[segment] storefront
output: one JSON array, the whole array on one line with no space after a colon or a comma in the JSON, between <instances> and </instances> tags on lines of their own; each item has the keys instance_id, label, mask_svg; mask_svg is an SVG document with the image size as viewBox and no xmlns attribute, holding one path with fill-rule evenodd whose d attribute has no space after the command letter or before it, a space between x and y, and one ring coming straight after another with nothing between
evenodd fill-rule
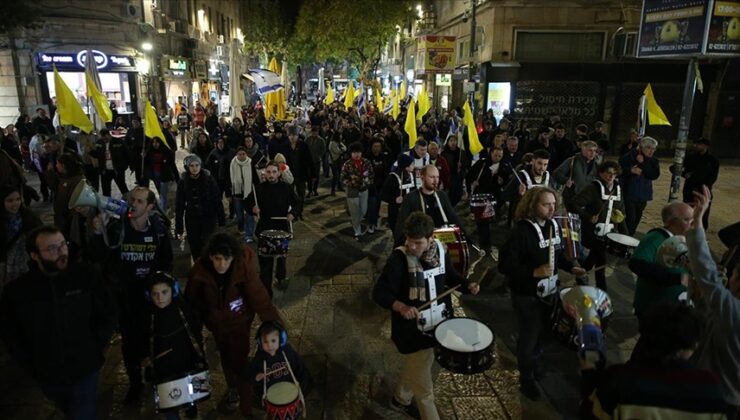
<instances>
[{"instance_id":1,"label":"storefront","mask_svg":"<svg viewBox=\"0 0 740 420\"><path fill-rule=\"evenodd\" d=\"M130 56L109 54L96 50L92 50L99 74L102 92L114 106L118 114L128 118L137 112L138 86L137 79L139 75L136 68L135 58ZM40 83L43 103L50 104L56 96L53 69L55 65L62 78L78 99L83 108L87 113L88 103L86 97L85 66L87 51L83 50L76 52L42 52L37 54L37 66L40 73Z\"/></svg>"},{"instance_id":2,"label":"storefront","mask_svg":"<svg viewBox=\"0 0 740 420\"><path fill-rule=\"evenodd\" d=\"M193 104L190 100L192 89L192 82L191 63L187 58L168 56L164 55L161 59L161 72L164 85L164 95L169 109L174 111L176 108L176 104L183 104L190 109Z\"/></svg>"}]
</instances>

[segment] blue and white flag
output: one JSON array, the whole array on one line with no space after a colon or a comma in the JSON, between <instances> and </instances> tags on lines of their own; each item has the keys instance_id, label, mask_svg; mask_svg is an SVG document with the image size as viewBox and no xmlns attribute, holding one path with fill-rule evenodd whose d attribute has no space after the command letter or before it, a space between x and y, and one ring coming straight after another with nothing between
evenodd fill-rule
<instances>
[{"instance_id":1,"label":"blue and white flag","mask_svg":"<svg viewBox=\"0 0 740 420\"><path fill-rule=\"evenodd\" d=\"M367 112L366 105L366 100L365 98L366 94L363 81L362 83L361 81L360 88L360 94L358 100L358 113L360 116L366 113Z\"/></svg>"},{"instance_id":2,"label":"blue and white flag","mask_svg":"<svg viewBox=\"0 0 740 420\"><path fill-rule=\"evenodd\" d=\"M285 88L281 80L281 76L271 71L264 69L249 69L247 73L242 75L255 83L257 87L257 93L260 95L266 95L266 94L279 91Z\"/></svg>"},{"instance_id":3,"label":"blue and white flag","mask_svg":"<svg viewBox=\"0 0 740 420\"><path fill-rule=\"evenodd\" d=\"M458 129L458 127L456 123L455 118L451 118L450 121L450 126L449 133L452 134L456 134Z\"/></svg>"}]
</instances>

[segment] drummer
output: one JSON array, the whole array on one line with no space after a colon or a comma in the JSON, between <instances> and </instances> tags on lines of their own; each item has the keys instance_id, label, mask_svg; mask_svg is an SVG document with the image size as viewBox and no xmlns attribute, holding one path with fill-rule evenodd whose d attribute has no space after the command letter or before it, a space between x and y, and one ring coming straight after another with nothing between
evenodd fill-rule
<instances>
[{"instance_id":1,"label":"drummer","mask_svg":"<svg viewBox=\"0 0 740 420\"><path fill-rule=\"evenodd\" d=\"M399 209L404 200L404 197L412 191L416 190L414 179L414 162L413 158L405 154L401 154L398 158L396 168L385 180L380 192L380 199L388 203L388 224L390 229L395 233L397 222Z\"/></svg>"},{"instance_id":2,"label":"drummer","mask_svg":"<svg viewBox=\"0 0 740 420\"><path fill-rule=\"evenodd\" d=\"M555 191L547 187L538 187L529 190L522 198L516 210L516 222L500 251L499 271L508 277L513 307L516 314L519 332L517 342L517 358L520 375L520 390L527 397L533 400L540 399L540 393L535 380L541 377L542 370L538 366L538 349L543 338L554 298L557 292L558 279L557 268L572 272L575 276L582 276L586 273L583 268L577 267L562 254L561 233L558 225L553 219L557 203Z\"/></svg>"},{"instance_id":3,"label":"drummer","mask_svg":"<svg viewBox=\"0 0 740 420\"><path fill-rule=\"evenodd\" d=\"M411 193L405 197L399 211L398 218L394 232L395 244L398 245L402 244L404 240L404 234L403 227L406 219L412 212L421 211L431 216L433 221L433 227L438 228L448 225L454 225L462 228L461 222L458 216L454 210L446 193L442 191L437 191L439 180L439 171L434 165L428 165L421 169L421 188L417 192Z\"/></svg>"},{"instance_id":4,"label":"drummer","mask_svg":"<svg viewBox=\"0 0 740 420\"><path fill-rule=\"evenodd\" d=\"M606 235L615 230L623 234L627 234L627 227L624 218L625 211L620 186L615 180L620 173L620 165L614 161L605 161L597 166L597 179L593 181L574 197L573 204L583 222L582 230L584 246L590 250L589 254L583 265L584 269L589 270L597 266L595 273L596 285L599 289L607 291L605 270L606 260ZM579 279L579 283L586 284L587 279Z\"/></svg>"},{"instance_id":5,"label":"drummer","mask_svg":"<svg viewBox=\"0 0 740 420\"><path fill-rule=\"evenodd\" d=\"M431 301L450 287L459 284L466 284L469 292L475 295L479 290L478 283L469 281L455 270L449 255L440 241L433 238L434 224L430 215L417 211L410 214L403 226L405 244L395 249L390 256L373 290L373 298L380 306L391 310L391 338L397 349L403 356L403 369L400 375L398 386L391 400L391 407L412 417L428 420L440 419L435 405L431 369L434 358L433 347L435 342L431 336L423 333L421 328L432 327L444 319L435 315L445 311L449 317L452 311L452 301L449 295L432 304L429 310L424 311L425 320L428 314L429 322L424 324L418 322L421 313L416 307ZM417 400L415 406L411 398Z\"/></svg>"},{"instance_id":6,"label":"drummer","mask_svg":"<svg viewBox=\"0 0 740 420\"><path fill-rule=\"evenodd\" d=\"M281 230L292 234L292 224L297 198L292 187L279 179L279 168L277 163L270 160L264 170L265 182L256 185L254 190L247 198L247 208L251 208L253 213L258 219L254 234L258 237L264 230ZM273 278L273 263L275 267L275 274L278 284L285 284L287 273L287 257L275 258L268 256L259 256L260 278L271 298L273 294L272 286Z\"/></svg>"},{"instance_id":7,"label":"drummer","mask_svg":"<svg viewBox=\"0 0 740 420\"><path fill-rule=\"evenodd\" d=\"M521 198L527 191L535 187L548 187L551 185L550 180L550 175L547 169L550 157L550 153L544 149L539 149L532 153L531 164L522 166L524 167L513 171L512 175L501 194L501 200L509 202L510 209L515 209ZM522 160L523 165L527 160L525 155ZM510 217L516 212L510 212ZM514 222L510 219L509 223Z\"/></svg>"},{"instance_id":8,"label":"drummer","mask_svg":"<svg viewBox=\"0 0 740 420\"><path fill-rule=\"evenodd\" d=\"M503 149L498 147L494 147L489 150L488 158L478 160L467 174L467 189L470 193L471 197L476 194L490 194L494 203L499 203L500 198L505 179L505 172L502 167L501 163L503 156ZM480 246L483 250L490 251L491 246L490 231L490 220L476 220L476 224Z\"/></svg>"}]
</instances>

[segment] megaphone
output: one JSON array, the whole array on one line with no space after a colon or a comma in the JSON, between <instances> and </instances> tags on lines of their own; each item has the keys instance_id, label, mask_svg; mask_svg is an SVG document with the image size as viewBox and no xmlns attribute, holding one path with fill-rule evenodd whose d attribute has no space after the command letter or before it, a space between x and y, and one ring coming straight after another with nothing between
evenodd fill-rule
<instances>
[{"instance_id":1,"label":"megaphone","mask_svg":"<svg viewBox=\"0 0 740 420\"><path fill-rule=\"evenodd\" d=\"M105 196L94 191L87 183L83 178L77 185L74 190L69 201L68 208L72 209L76 207L97 207L101 212L105 211L120 216L125 215L128 211L128 205L124 200L120 200Z\"/></svg>"},{"instance_id":2,"label":"megaphone","mask_svg":"<svg viewBox=\"0 0 740 420\"><path fill-rule=\"evenodd\" d=\"M575 286L560 293L564 310L575 319L579 338L578 349L579 355L582 359L592 363L604 362L606 359L602 321L612 313L613 309L608 294L599 288L588 286Z\"/></svg>"}]
</instances>

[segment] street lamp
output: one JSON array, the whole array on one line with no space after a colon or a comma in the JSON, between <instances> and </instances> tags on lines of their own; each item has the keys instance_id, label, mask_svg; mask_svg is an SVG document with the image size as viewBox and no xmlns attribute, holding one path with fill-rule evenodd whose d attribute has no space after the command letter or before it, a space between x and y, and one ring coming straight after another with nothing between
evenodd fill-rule
<instances>
[{"instance_id":1,"label":"street lamp","mask_svg":"<svg viewBox=\"0 0 740 420\"><path fill-rule=\"evenodd\" d=\"M153 48L153 46L151 42L146 41L142 43L141 47L143 51L148 52L152 50Z\"/></svg>"}]
</instances>

